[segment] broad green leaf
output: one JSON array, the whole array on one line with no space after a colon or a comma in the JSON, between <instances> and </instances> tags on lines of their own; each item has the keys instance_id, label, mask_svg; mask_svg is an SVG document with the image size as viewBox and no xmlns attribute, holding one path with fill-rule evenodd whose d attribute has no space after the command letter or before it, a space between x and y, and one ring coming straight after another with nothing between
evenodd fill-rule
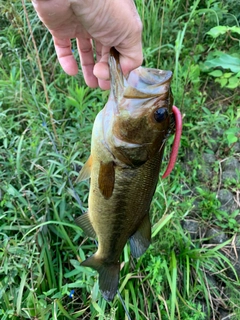
<instances>
[{"instance_id":1,"label":"broad green leaf","mask_svg":"<svg viewBox=\"0 0 240 320\"><path fill-rule=\"evenodd\" d=\"M238 141L238 139L234 134L230 134L228 135L227 136L228 144L230 145Z\"/></svg>"},{"instance_id":2,"label":"broad green leaf","mask_svg":"<svg viewBox=\"0 0 240 320\"><path fill-rule=\"evenodd\" d=\"M225 131L226 137L227 135L228 144L231 145L233 143L237 142L238 139L236 135L237 135L238 131L238 128L229 128L229 129Z\"/></svg>"},{"instance_id":3,"label":"broad green leaf","mask_svg":"<svg viewBox=\"0 0 240 320\"><path fill-rule=\"evenodd\" d=\"M220 84L223 89L224 85L225 87L228 82L228 80L224 78L218 78L214 81L220 83Z\"/></svg>"},{"instance_id":4,"label":"broad green leaf","mask_svg":"<svg viewBox=\"0 0 240 320\"><path fill-rule=\"evenodd\" d=\"M240 34L240 27L235 26L231 27L225 26L217 26L212 28L206 33L209 35L213 37L213 38L217 38L220 35L224 34L229 31Z\"/></svg>"},{"instance_id":5,"label":"broad green leaf","mask_svg":"<svg viewBox=\"0 0 240 320\"><path fill-rule=\"evenodd\" d=\"M236 33L240 34L240 27L234 26L230 28L231 31Z\"/></svg>"},{"instance_id":6,"label":"broad green leaf","mask_svg":"<svg viewBox=\"0 0 240 320\"><path fill-rule=\"evenodd\" d=\"M210 29L207 33L209 35L213 37L213 38L217 38L220 35L225 34L228 30L229 28L226 26L217 26L215 27Z\"/></svg>"},{"instance_id":7,"label":"broad green leaf","mask_svg":"<svg viewBox=\"0 0 240 320\"><path fill-rule=\"evenodd\" d=\"M215 70L211 72L208 74L214 77L221 77L223 74L224 73L220 70Z\"/></svg>"},{"instance_id":8,"label":"broad green leaf","mask_svg":"<svg viewBox=\"0 0 240 320\"><path fill-rule=\"evenodd\" d=\"M224 73L223 76L223 77L227 79L230 78L233 74L234 73L226 72L228 73Z\"/></svg>"},{"instance_id":9,"label":"broad green leaf","mask_svg":"<svg viewBox=\"0 0 240 320\"><path fill-rule=\"evenodd\" d=\"M240 79L236 76L229 78L229 81L227 86L225 87L232 89L234 89L238 87L239 85L240 87Z\"/></svg>"},{"instance_id":10,"label":"broad green leaf","mask_svg":"<svg viewBox=\"0 0 240 320\"><path fill-rule=\"evenodd\" d=\"M236 57L234 57L228 54L222 53L219 57L208 60L206 60L205 64L207 67L212 68L220 67L224 69L230 69L232 72L237 73L240 71L240 59Z\"/></svg>"}]
</instances>

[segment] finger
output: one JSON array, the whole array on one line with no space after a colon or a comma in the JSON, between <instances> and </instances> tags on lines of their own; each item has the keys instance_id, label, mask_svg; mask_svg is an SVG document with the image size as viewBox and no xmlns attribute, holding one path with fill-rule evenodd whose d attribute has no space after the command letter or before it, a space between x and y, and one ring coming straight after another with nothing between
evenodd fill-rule
<instances>
[{"instance_id":1,"label":"finger","mask_svg":"<svg viewBox=\"0 0 240 320\"><path fill-rule=\"evenodd\" d=\"M99 87L103 90L109 90L110 88L110 80L107 81L107 80L98 79L98 83Z\"/></svg>"},{"instance_id":2,"label":"finger","mask_svg":"<svg viewBox=\"0 0 240 320\"><path fill-rule=\"evenodd\" d=\"M97 63L95 64L94 69L93 71L95 76L99 79L105 80L109 80L110 79L110 75L108 63L110 48L110 47L103 46L100 42L96 41L95 42L96 51L97 59Z\"/></svg>"},{"instance_id":3,"label":"finger","mask_svg":"<svg viewBox=\"0 0 240 320\"><path fill-rule=\"evenodd\" d=\"M93 69L95 64L93 53L92 43L90 39L82 38L77 38L77 41L78 49L81 61L82 70L85 81L88 86L94 88L98 87L98 83L97 79L93 73Z\"/></svg>"},{"instance_id":4,"label":"finger","mask_svg":"<svg viewBox=\"0 0 240 320\"><path fill-rule=\"evenodd\" d=\"M93 72L94 72L94 74L98 80L99 87L104 90L106 90L110 89L110 78L108 62L102 61L102 60L95 64Z\"/></svg>"},{"instance_id":5,"label":"finger","mask_svg":"<svg viewBox=\"0 0 240 320\"><path fill-rule=\"evenodd\" d=\"M115 47L120 54L120 63L123 74L126 76L133 70L137 68L142 65L143 60L142 45L141 41L138 41L135 45L131 46L126 45L125 43ZM132 49L130 51L129 47L130 48Z\"/></svg>"},{"instance_id":6,"label":"finger","mask_svg":"<svg viewBox=\"0 0 240 320\"><path fill-rule=\"evenodd\" d=\"M61 39L54 37L53 37L55 48L59 62L66 73L70 75L76 75L78 72L78 66L76 61L73 55L71 48L71 43L70 39Z\"/></svg>"},{"instance_id":7,"label":"finger","mask_svg":"<svg viewBox=\"0 0 240 320\"><path fill-rule=\"evenodd\" d=\"M97 63L96 63L94 67L93 72L96 77L97 78L103 80L109 80L110 78L108 62L106 61L102 61L102 60Z\"/></svg>"},{"instance_id":8,"label":"finger","mask_svg":"<svg viewBox=\"0 0 240 320\"><path fill-rule=\"evenodd\" d=\"M110 47L103 46L100 42L96 41L95 40L95 45L97 61L98 61L95 65L93 71L94 74L98 80L99 87L104 90L106 90L110 89L110 76L108 62Z\"/></svg>"},{"instance_id":9,"label":"finger","mask_svg":"<svg viewBox=\"0 0 240 320\"><path fill-rule=\"evenodd\" d=\"M108 90L110 87L110 83L109 79L110 79L109 71L109 67L107 62L101 61L97 63L96 63L93 70L94 74L98 80L99 87L104 90Z\"/></svg>"}]
</instances>

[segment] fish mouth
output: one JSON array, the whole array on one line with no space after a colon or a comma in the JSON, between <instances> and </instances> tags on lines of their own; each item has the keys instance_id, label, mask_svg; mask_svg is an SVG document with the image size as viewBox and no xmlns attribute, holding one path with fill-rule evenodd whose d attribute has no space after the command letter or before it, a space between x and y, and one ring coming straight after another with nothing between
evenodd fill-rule
<instances>
[{"instance_id":1,"label":"fish mouth","mask_svg":"<svg viewBox=\"0 0 240 320\"><path fill-rule=\"evenodd\" d=\"M130 73L127 81L129 86L125 89L124 96L125 98L129 98L133 99L135 98L142 99L162 96L169 93L171 78L172 80L172 72L168 70L162 70L139 67Z\"/></svg>"},{"instance_id":2,"label":"fish mouth","mask_svg":"<svg viewBox=\"0 0 240 320\"><path fill-rule=\"evenodd\" d=\"M128 79L124 78L120 64L119 55L118 51L112 47L110 51L109 62L110 71L111 87L111 91L116 102L120 102L123 98L128 99L146 99L148 98L162 96L169 93L171 78L172 80L172 72L168 70L161 70L157 69L147 68L140 67L130 72Z\"/></svg>"}]
</instances>

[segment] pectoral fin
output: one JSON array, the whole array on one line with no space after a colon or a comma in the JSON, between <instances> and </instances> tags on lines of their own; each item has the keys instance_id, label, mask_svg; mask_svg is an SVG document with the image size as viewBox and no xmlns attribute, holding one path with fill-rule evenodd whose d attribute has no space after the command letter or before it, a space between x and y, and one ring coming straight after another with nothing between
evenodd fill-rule
<instances>
[{"instance_id":1,"label":"pectoral fin","mask_svg":"<svg viewBox=\"0 0 240 320\"><path fill-rule=\"evenodd\" d=\"M88 213L84 213L84 214L75 219L75 223L82 228L84 232L87 236L92 238L96 238L96 233L93 227L89 218L89 217Z\"/></svg>"},{"instance_id":2,"label":"pectoral fin","mask_svg":"<svg viewBox=\"0 0 240 320\"><path fill-rule=\"evenodd\" d=\"M92 160L92 156L90 156L87 161L84 165L80 171L80 172L76 180L76 183L78 183L82 181L90 178L91 172Z\"/></svg>"},{"instance_id":3,"label":"pectoral fin","mask_svg":"<svg viewBox=\"0 0 240 320\"><path fill-rule=\"evenodd\" d=\"M90 267L98 271L99 275L99 286L102 296L103 294L104 299L108 301L112 301L113 300L118 288L119 279L120 265L119 263L113 264L115 263L109 263L105 262L100 259L97 258L96 254L87 259L81 263L81 265L86 267Z\"/></svg>"},{"instance_id":4,"label":"pectoral fin","mask_svg":"<svg viewBox=\"0 0 240 320\"><path fill-rule=\"evenodd\" d=\"M105 163L101 162L100 165L100 167L98 179L98 183L99 189L103 196L107 199L109 199L112 195L114 187L115 179L115 174L114 163L112 162Z\"/></svg>"},{"instance_id":5,"label":"pectoral fin","mask_svg":"<svg viewBox=\"0 0 240 320\"><path fill-rule=\"evenodd\" d=\"M143 220L137 231L130 237L130 244L131 254L136 258L140 257L148 248L150 244L151 240L151 226L150 222L149 215L146 215Z\"/></svg>"}]
</instances>

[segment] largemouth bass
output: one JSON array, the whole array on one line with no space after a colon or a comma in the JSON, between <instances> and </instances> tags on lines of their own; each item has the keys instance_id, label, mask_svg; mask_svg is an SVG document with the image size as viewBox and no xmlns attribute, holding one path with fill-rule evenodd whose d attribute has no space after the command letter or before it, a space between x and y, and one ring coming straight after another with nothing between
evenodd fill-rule
<instances>
[{"instance_id":1,"label":"largemouth bass","mask_svg":"<svg viewBox=\"0 0 240 320\"><path fill-rule=\"evenodd\" d=\"M98 239L98 248L96 253L81 263L82 266L90 267L98 271L100 292L107 301L111 301L117 292L120 268L120 256L128 239L130 243L131 254L136 258L142 255L150 245L151 237L151 226L149 216L149 209L159 177L159 173L166 139L172 131L177 118L177 127L171 160L164 176L169 174L176 159L181 131L181 117L177 108L172 106L173 102L170 87L172 72L140 67L131 72L127 80L123 76L119 61L118 53L112 48L109 61L111 80L111 90L108 102L96 117L93 128L91 146L91 156L81 170L77 182L91 177L89 197L88 201L89 207L88 212L77 218L76 222L88 236Z\"/></svg>"}]
</instances>

